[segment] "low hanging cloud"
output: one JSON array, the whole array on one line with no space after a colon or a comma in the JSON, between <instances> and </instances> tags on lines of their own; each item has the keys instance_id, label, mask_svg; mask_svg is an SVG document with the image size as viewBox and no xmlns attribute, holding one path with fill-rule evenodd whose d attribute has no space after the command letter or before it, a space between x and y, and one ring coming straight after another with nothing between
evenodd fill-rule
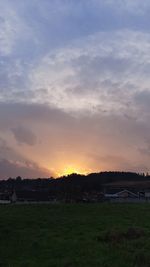
<instances>
[{"instance_id":1,"label":"low hanging cloud","mask_svg":"<svg viewBox=\"0 0 150 267\"><path fill-rule=\"evenodd\" d=\"M27 162L11 161L7 159L0 159L0 179L9 179L7 178L12 177L14 178L18 176L20 176L24 178L44 178L42 177L47 178L51 176L51 173L47 170L43 168L41 168L36 164L34 164Z\"/></svg>"},{"instance_id":2,"label":"low hanging cloud","mask_svg":"<svg viewBox=\"0 0 150 267\"><path fill-rule=\"evenodd\" d=\"M6 179L10 177L16 177L20 175L24 178L30 178L45 177L49 177L54 175L55 174L51 171L47 169L42 167L33 161L26 158L21 154L21 149L20 152L14 150L14 148L10 147L6 140L4 138L0 138L0 179Z\"/></svg>"}]
</instances>

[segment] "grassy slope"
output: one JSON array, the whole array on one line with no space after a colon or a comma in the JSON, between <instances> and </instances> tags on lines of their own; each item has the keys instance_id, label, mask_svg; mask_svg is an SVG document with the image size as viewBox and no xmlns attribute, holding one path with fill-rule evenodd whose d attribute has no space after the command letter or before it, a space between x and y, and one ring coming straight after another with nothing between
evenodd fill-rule
<instances>
[{"instance_id":1,"label":"grassy slope","mask_svg":"<svg viewBox=\"0 0 150 267\"><path fill-rule=\"evenodd\" d=\"M150 241L150 205L142 204L138 205L102 204L88 205L26 205L0 206L0 266L3 267L76 267L110 267L150 266L150 257L149 253ZM97 239L103 235L105 230L116 229L125 230L131 226L142 227L146 232L146 236L136 240L123 240L119 243L106 243Z\"/></svg>"}]
</instances>

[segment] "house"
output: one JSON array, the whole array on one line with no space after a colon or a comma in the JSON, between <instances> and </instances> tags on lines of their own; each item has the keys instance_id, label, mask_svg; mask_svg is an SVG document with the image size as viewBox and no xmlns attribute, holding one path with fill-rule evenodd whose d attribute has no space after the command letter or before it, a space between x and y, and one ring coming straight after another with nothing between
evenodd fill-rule
<instances>
[{"instance_id":1,"label":"house","mask_svg":"<svg viewBox=\"0 0 150 267\"><path fill-rule=\"evenodd\" d=\"M104 193L106 194L104 195L106 200L112 202L133 202L133 201L138 199L139 198L138 194L130 191L126 189L125 189L121 191L114 190L113 193L111 189L111 192Z\"/></svg>"},{"instance_id":2,"label":"house","mask_svg":"<svg viewBox=\"0 0 150 267\"><path fill-rule=\"evenodd\" d=\"M140 191L139 194L139 199L145 199L145 201L150 201L150 190L146 189L147 190Z\"/></svg>"},{"instance_id":3,"label":"house","mask_svg":"<svg viewBox=\"0 0 150 267\"><path fill-rule=\"evenodd\" d=\"M118 198L138 198L138 194L132 192L128 190L125 190L118 192L117 195Z\"/></svg>"},{"instance_id":4,"label":"house","mask_svg":"<svg viewBox=\"0 0 150 267\"><path fill-rule=\"evenodd\" d=\"M134 192L130 191L126 189L120 191L118 190L111 190L108 192L104 194L105 198L137 198L138 196L138 194Z\"/></svg>"},{"instance_id":5,"label":"house","mask_svg":"<svg viewBox=\"0 0 150 267\"><path fill-rule=\"evenodd\" d=\"M150 200L150 191L145 191L145 195L144 193L145 197L145 199L148 200Z\"/></svg>"}]
</instances>

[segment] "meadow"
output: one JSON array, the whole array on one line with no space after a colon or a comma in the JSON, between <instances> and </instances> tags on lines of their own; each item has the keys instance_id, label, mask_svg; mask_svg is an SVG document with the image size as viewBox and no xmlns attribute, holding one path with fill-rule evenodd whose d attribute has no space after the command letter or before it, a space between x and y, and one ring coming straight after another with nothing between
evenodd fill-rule
<instances>
[{"instance_id":1,"label":"meadow","mask_svg":"<svg viewBox=\"0 0 150 267\"><path fill-rule=\"evenodd\" d=\"M146 267L150 266L150 204L110 204L80 204L30 205L0 205L0 266L3 267Z\"/></svg>"}]
</instances>

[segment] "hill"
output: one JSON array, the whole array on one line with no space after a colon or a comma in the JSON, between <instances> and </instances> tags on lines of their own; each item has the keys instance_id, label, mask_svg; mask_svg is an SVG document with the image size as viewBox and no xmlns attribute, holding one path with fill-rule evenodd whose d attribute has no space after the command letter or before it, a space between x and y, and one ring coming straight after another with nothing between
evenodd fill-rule
<instances>
[{"instance_id":1,"label":"hill","mask_svg":"<svg viewBox=\"0 0 150 267\"><path fill-rule=\"evenodd\" d=\"M138 190L145 188L150 188L150 176L148 175L129 172L102 172L98 173L92 173L87 175L73 174L55 179L52 178L48 179L44 178L32 179L22 179L20 176L15 179L10 178L7 180L0 181L0 192L8 191L9 192L14 190L21 191L25 190L30 191L48 192L54 196L62 196L65 194L69 194L73 195L74 194L79 195L83 192L88 192L97 191L102 192L106 188L112 187L125 188L125 187L132 188L138 188Z\"/></svg>"}]
</instances>

